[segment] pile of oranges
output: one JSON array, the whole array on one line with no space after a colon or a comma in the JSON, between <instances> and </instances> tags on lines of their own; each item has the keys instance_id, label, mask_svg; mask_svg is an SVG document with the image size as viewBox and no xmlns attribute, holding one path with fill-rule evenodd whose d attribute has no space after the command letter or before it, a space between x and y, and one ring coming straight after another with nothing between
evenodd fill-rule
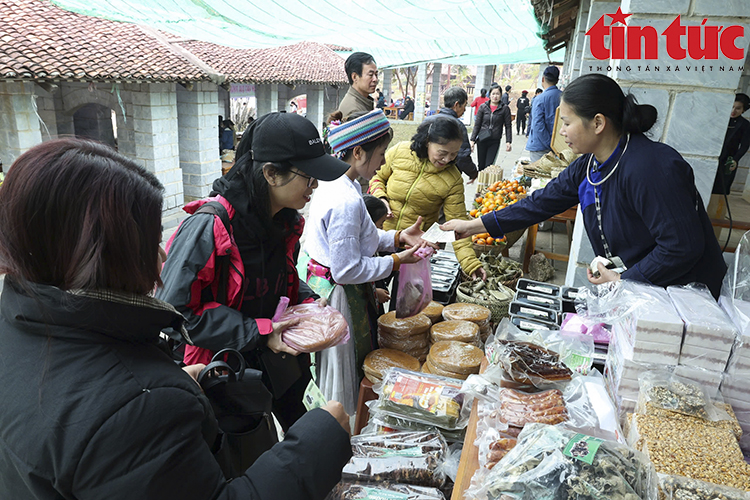
<instances>
[{"instance_id":1,"label":"pile of oranges","mask_svg":"<svg viewBox=\"0 0 750 500\"><path fill-rule=\"evenodd\" d=\"M469 212L472 217L476 218L495 210L499 210L515 203L526 195L526 188L519 184L518 180L507 180L505 181L498 181L491 185L483 196L478 196L474 202L474 208Z\"/></svg>"},{"instance_id":2,"label":"pile of oranges","mask_svg":"<svg viewBox=\"0 0 750 500\"><path fill-rule=\"evenodd\" d=\"M493 246L498 245L502 245L507 243L507 239L505 235L501 238L495 238L491 237L489 233L481 233L472 236L472 243L479 245Z\"/></svg>"}]
</instances>

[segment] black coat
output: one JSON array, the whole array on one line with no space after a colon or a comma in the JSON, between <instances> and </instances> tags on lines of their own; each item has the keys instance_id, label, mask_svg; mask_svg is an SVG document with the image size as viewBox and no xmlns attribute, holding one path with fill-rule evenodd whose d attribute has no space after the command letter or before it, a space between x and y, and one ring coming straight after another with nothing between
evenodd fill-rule
<instances>
[{"instance_id":1,"label":"black coat","mask_svg":"<svg viewBox=\"0 0 750 500\"><path fill-rule=\"evenodd\" d=\"M491 141L498 142L502 139L503 131L503 125L505 126L506 142L511 144L512 140L512 118L510 108L500 103L493 113L491 110L490 101L487 101L479 107L475 120L471 138L472 141L476 141L477 137L482 129L490 130L491 134Z\"/></svg>"},{"instance_id":2,"label":"black coat","mask_svg":"<svg viewBox=\"0 0 750 500\"><path fill-rule=\"evenodd\" d=\"M32 285L33 295L25 292L7 277L0 301L0 428L3 434L0 449L0 491L6 499L207 499L322 499L341 477L341 470L351 455L348 436L331 416L322 410L311 411L289 430L284 441L260 457L245 474L227 484L210 448L217 443L217 425L210 406L197 384L173 362L159 344L159 331L168 326L179 329L184 319L166 303L145 297L75 295L50 286Z\"/></svg>"},{"instance_id":3,"label":"black coat","mask_svg":"<svg viewBox=\"0 0 750 500\"><path fill-rule=\"evenodd\" d=\"M520 117L530 111L530 101L528 97L519 97L516 104L517 106L517 117Z\"/></svg>"}]
</instances>

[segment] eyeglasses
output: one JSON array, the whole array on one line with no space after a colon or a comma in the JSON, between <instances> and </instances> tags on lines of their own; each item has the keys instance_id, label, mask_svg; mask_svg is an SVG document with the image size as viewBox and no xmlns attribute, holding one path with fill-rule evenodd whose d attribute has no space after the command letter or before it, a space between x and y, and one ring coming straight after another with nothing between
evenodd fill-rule
<instances>
[{"instance_id":1,"label":"eyeglasses","mask_svg":"<svg viewBox=\"0 0 750 500\"><path fill-rule=\"evenodd\" d=\"M292 173L303 178L307 179L307 187L310 188L312 187L316 180L314 177L303 174L294 170L291 170L291 174Z\"/></svg>"}]
</instances>

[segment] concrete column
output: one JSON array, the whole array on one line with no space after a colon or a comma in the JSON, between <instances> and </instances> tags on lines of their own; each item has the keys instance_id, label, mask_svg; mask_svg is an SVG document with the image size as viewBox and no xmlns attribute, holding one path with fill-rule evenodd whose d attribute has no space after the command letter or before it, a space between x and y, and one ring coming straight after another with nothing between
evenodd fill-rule
<instances>
[{"instance_id":1,"label":"concrete column","mask_svg":"<svg viewBox=\"0 0 750 500\"><path fill-rule=\"evenodd\" d=\"M413 96L415 101L414 120L417 123L421 123L425 116L425 110L424 106L426 98L426 84L427 72L426 63L418 64L417 75L416 95Z\"/></svg>"},{"instance_id":2,"label":"concrete column","mask_svg":"<svg viewBox=\"0 0 750 500\"><path fill-rule=\"evenodd\" d=\"M392 97L391 83L393 76L393 69L384 69L382 75L381 88L384 95L386 99L386 104L389 104Z\"/></svg>"},{"instance_id":3,"label":"concrete column","mask_svg":"<svg viewBox=\"0 0 750 500\"><path fill-rule=\"evenodd\" d=\"M274 83L270 85L270 101L271 107L270 112L276 112L280 111L279 106L279 91L278 84Z\"/></svg>"},{"instance_id":4,"label":"concrete column","mask_svg":"<svg viewBox=\"0 0 750 500\"><path fill-rule=\"evenodd\" d=\"M440 95L442 64L440 63L434 63L432 78L432 90L430 100L431 105L430 110L437 112L440 108Z\"/></svg>"},{"instance_id":5,"label":"concrete column","mask_svg":"<svg viewBox=\"0 0 750 500\"><path fill-rule=\"evenodd\" d=\"M492 77L494 70L494 66L477 66L477 70L475 90L474 97L480 97L482 88L486 89L489 94L489 89L492 82Z\"/></svg>"},{"instance_id":6,"label":"concrete column","mask_svg":"<svg viewBox=\"0 0 750 500\"><path fill-rule=\"evenodd\" d=\"M324 111L325 103L324 87L320 86L308 86L307 93L307 119L313 123L320 132L322 132L322 124L326 116Z\"/></svg>"},{"instance_id":7,"label":"concrete column","mask_svg":"<svg viewBox=\"0 0 750 500\"><path fill-rule=\"evenodd\" d=\"M271 85L269 84L260 84L256 86L257 118L269 113L272 112L272 103L277 103L277 98L272 98Z\"/></svg>"},{"instance_id":8,"label":"concrete column","mask_svg":"<svg viewBox=\"0 0 750 500\"><path fill-rule=\"evenodd\" d=\"M178 132L177 99L175 84L168 83L125 84L122 98L125 103L127 120L118 121L118 129L121 130L119 144L120 152L129 156L156 175L165 187L163 213L165 227L169 227L168 221L179 216L180 208L184 202L182 171L180 165ZM213 129L218 139L217 122L215 111L218 103L214 100L209 114L199 126Z\"/></svg>"},{"instance_id":9,"label":"concrete column","mask_svg":"<svg viewBox=\"0 0 750 500\"><path fill-rule=\"evenodd\" d=\"M38 96L37 101L37 110L40 121L40 131L44 140L48 140L58 135L56 113L56 100L61 94L60 88L56 85L47 86L46 90L39 85L35 85L35 92Z\"/></svg>"},{"instance_id":10,"label":"concrete column","mask_svg":"<svg viewBox=\"0 0 750 500\"><path fill-rule=\"evenodd\" d=\"M42 138L39 121L34 110L33 100L34 84L30 82L0 82L0 159L3 163L5 171L23 153L32 147L42 142Z\"/></svg>"},{"instance_id":11,"label":"concrete column","mask_svg":"<svg viewBox=\"0 0 750 500\"><path fill-rule=\"evenodd\" d=\"M326 86L322 88L323 104L323 108L322 121L328 118L329 114L338 109L341 96L345 90L337 89L332 86Z\"/></svg>"},{"instance_id":12,"label":"concrete column","mask_svg":"<svg viewBox=\"0 0 750 500\"><path fill-rule=\"evenodd\" d=\"M278 111L289 111L289 102L291 95L291 90L288 86L281 84L283 85L277 85L277 89Z\"/></svg>"},{"instance_id":13,"label":"concrete column","mask_svg":"<svg viewBox=\"0 0 750 500\"><path fill-rule=\"evenodd\" d=\"M209 82L196 82L191 90L187 90L181 85L177 85L177 96L176 94L179 150L179 164L181 168L185 202L192 201L209 195L213 181L221 175L221 162L219 156L218 124L216 117L216 110L218 106L218 86Z\"/></svg>"}]
</instances>

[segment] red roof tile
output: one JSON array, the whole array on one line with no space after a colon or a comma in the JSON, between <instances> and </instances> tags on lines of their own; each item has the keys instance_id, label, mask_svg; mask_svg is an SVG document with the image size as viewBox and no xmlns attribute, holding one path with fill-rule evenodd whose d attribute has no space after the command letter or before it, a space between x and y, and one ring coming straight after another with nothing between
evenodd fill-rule
<instances>
[{"instance_id":1,"label":"red roof tile","mask_svg":"<svg viewBox=\"0 0 750 500\"><path fill-rule=\"evenodd\" d=\"M208 75L197 67L171 51L162 43L133 24L115 22L71 13L42 0L0 0L0 78L35 79L126 80L167 81L208 80Z\"/></svg>"},{"instance_id":2,"label":"red roof tile","mask_svg":"<svg viewBox=\"0 0 750 500\"><path fill-rule=\"evenodd\" d=\"M288 46L260 49L237 49L200 41L183 41L178 43L219 73L226 75L229 82L306 84L347 84L343 58L325 45L312 42L303 42Z\"/></svg>"}]
</instances>

